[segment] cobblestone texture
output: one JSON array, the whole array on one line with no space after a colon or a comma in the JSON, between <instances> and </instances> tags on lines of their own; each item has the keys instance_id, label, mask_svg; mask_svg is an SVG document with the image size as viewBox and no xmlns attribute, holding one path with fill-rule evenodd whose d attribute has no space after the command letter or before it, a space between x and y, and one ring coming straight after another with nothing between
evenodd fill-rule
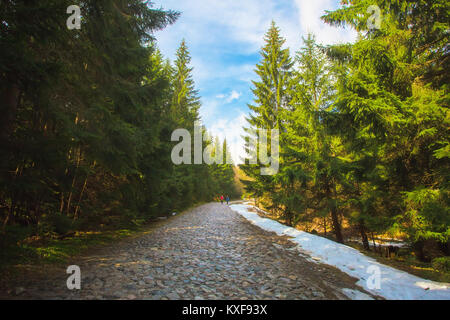
<instances>
[{"instance_id":1,"label":"cobblestone texture","mask_svg":"<svg viewBox=\"0 0 450 320\"><path fill-rule=\"evenodd\" d=\"M354 279L332 267L308 261L297 252L288 238L264 231L251 224L224 204L210 203L170 218L151 231L137 238L119 242L71 262L80 266L82 275L81 290L68 290L66 284L67 274L63 268L49 269L43 279L32 279L9 291L9 297L17 299L154 299L158 300L179 299L347 299L340 290L344 288L361 289L356 286Z\"/></svg>"}]
</instances>

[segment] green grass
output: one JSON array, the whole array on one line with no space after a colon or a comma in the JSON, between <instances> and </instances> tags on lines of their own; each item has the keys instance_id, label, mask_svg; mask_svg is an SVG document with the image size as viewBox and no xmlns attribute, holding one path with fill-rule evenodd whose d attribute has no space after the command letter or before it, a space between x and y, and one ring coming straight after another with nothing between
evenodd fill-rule
<instances>
[{"instance_id":1,"label":"green grass","mask_svg":"<svg viewBox=\"0 0 450 320\"><path fill-rule=\"evenodd\" d=\"M17 235L8 238L6 242L2 244L2 249L0 253L0 271L17 264L34 264L65 263L68 259L81 253L90 248L107 244L130 236L142 230L142 228L137 227L132 229L124 229L109 231L85 232L78 232L74 235L63 239L41 238L33 238L27 237L17 240Z\"/></svg>"},{"instance_id":2,"label":"green grass","mask_svg":"<svg viewBox=\"0 0 450 320\"><path fill-rule=\"evenodd\" d=\"M49 237L45 238L33 236L36 232L36 227L10 226L0 234L0 279L7 273L14 272L15 266L22 265L28 265L33 266L53 264L64 264L71 258L75 256L80 255L90 249L107 245L125 238L134 237L150 232L165 221L153 221L144 224L144 219L121 225L115 230L110 229L98 231L78 231L72 236L67 237L63 239L58 239ZM183 210L182 214L204 203L199 203Z\"/></svg>"},{"instance_id":3,"label":"green grass","mask_svg":"<svg viewBox=\"0 0 450 320\"><path fill-rule=\"evenodd\" d=\"M29 236L16 242L11 242L12 238L17 239L17 234L9 238L7 243L0 243L0 287L7 288L14 287L14 284L19 284L28 279L35 277L39 278L47 270L54 269L50 272L57 272L56 269L67 265L70 260L77 256L85 254L91 249L98 248L118 241L122 239L140 235L151 227L145 226L124 229L93 232L78 232L74 235L63 239L54 239L50 238L44 239Z\"/></svg>"}]
</instances>

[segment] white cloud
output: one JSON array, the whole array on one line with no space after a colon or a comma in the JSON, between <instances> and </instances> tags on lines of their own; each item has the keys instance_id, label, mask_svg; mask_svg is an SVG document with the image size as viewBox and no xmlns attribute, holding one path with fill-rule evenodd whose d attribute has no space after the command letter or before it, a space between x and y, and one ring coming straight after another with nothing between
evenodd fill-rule
<instances>
[{"instance_id":1,"label":"white cloud","mask_svg":"<svg viewBox=\"0 0 450 320\"><path fill-rule=\"evenodd\" d=\"M208 130L213 136L218 136L221 142L226 138L229 149L235 165L243 162L241 159L245 158L244 142L241 136L245 134L243 128L247 123L245 118L245 114L241 112L238 116L230 120L222 118L217 120Z\"/></svg>"},{"instance_id":2,"label":"white cloud","mask_svg":"<svg viewBox=\"0 0 450 320\"><path fill-rule=\"evenodd\" d=\"M237 90L233 90L229 93L231 94L219 94L215 96L217 98L223 100L227 103L230 103L234 101L234 100L238 100L242 95L242 93L235 91Z\"/></svg>"},{"instance_id":3,"label":"white cloud","mask_svg":"<svg viewBox=\"0 0 450 320\"><path fill-rule=\"evenodd\" d=\"M312 1L306 0L295 0L298 10L298 19L304 34L311 32L315 34L318 42L324 44L333 44L341 42L353 42L356 38L356 32L352 29L345 29L332 27L324 23L324 22L319 18L325 14L325 10L331 11L335 8L338 1L332 0L316 0Z\"/></svg>"},{"instance_id":4,"label":"white cloud","mask_svg":"<svg viewBox=\"0 0 450 320\"><path fill-rule=\"evenodd\" d=\"M237 91L233 90L230 94L228 98L226 100L227 103L229 103L235 100L237 100L241 97L242 93L238 93Z\"/></svg>"},{"instance_id":5,"label":"white cloud","mask_svg":"<svg viewBox=\"0 0 450 320\"><path fill-rule=\"evenodd\" d=\"M202 104L201 105L200 111L200 115L204 123L207 125L213 121L215 121L215 116L218 112L220 106L218 101L215 99L208 98L202 97L201 100Z\"/></svg>"}]
</instances>

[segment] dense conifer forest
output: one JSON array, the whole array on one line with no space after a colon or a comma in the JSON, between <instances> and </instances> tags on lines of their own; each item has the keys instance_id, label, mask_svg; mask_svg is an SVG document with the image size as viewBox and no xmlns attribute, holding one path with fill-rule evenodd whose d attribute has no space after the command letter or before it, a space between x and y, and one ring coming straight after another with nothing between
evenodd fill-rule
<instances>
[{"instance_id":1,"label":"dense conifer forest","mask_svg":"<svg viewBox=\"0 0 450 320\"><path fill-rule=\"evenodd\" d=\"M339 9L325 12L321 19L330 26L353 28L359 34L355 42L321 46L312 32L300 38L301 49L292 53L286 45L282 30L274 20L265 35L252 87L254 99L249 105L244 141L246 154L257 154L262 146L250 144L257 129L277 129L279 133L279 168L274 175L261 175L262 162L237 164L228 163L176 164L171 158L175 143L171 133L182 127L194 137L196 124L201 122L201 97L194 81L189 43L181 40L173 62L160 51L155 33L177 22L180 12L155 7L152 2L137 0L39 0L1 0L0 7L0 244L3 253L26 238L59 239L80 232L117 229L140 226L156 217L170 215L202 203L214 201L220 194L237 200L242 194L288 225L323 235L341 243L357 235L365 251L371 250L370 242L379 237L390 237L408 242L417 258L448 272L450 264L449 77L449 6L447 0L362 0L342 1ZM230 146L213 135L202 124L202 150L208 147L214 156L230 157ZM80 28L68 28L66 9L75 3L81 8ZM380 23L363 13L374 3L384 15Z\"/></svg>"},{"instance_id":2,"label":"dense conifer forest","mask_svg":"<svg viewBox=\"0 0 450 320\"><path fill-rule=\"evenodd\" d=\"M255 152L255 147L248 143L257 128L272 128L280 130L280 171L272 176L260 175L261 163L241 165L241 169L252 179L244 179L247 194L290 226L315 226L308 229L331 235L337 242L344 242L343 227L359 236L365 249L369 251L369 241L378 235L401 238L410 242L419 260L428 261L437 258L448 265L450 227L449 196L449 42L449 9L447 1L375 1L383 14L382 22L375 27L370 15L361 15L373 1L343 1L340 9L323 14L322 20L328 24L339 27L351 27L358 31L356 43L325 46L318 45L312 33L303 38L303 47L297 52L291 52L285 47L282 32L274 21L265 36L265 44L261 51L261 62L255 67L259 79L253 82L254 103L248 105L252 112L248 118L247 153Z\"/></svg>"},{"instance_id":3,"label":"dense conifer forest","mask_svg":"<svg viewBox=\"0 0 450 320\"><path fill-rule=\"evenodd\" d=\"M239 197L234 184L233 164L174 165L171 160L172 147L171 134L176 128L186 128L193 134L194 122L199 120L200 99L193 80L188 45L182 41L177 52L175 61L171 62L162 55L158 48L154 32L176 22L180 13L153 8L152 4L138 0L124 1L76 1L80 6L82 17L79 30L66 28L66 10L74 1L47 0L43 1L2 1L0 5L0 214L3 237L24 227L28 233L43 236L62 235L70 231L98 229L102 226L117 228L145 222L152 217L179 212L195 204L213 200L219 193ZM213 149L227 154L227 142L210 137L203 145L212 144Z\"/></svg>"}]
</instances>

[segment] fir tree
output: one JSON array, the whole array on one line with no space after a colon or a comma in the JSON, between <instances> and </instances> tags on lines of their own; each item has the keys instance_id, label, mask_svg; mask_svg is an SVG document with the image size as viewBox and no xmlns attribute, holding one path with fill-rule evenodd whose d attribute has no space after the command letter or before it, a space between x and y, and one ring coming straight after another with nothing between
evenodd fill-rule
<instances>
[{"instance_id":1,"label":"fir tree","mask_svg":"<svg viewBox=\"0 0 450 320\"><path fill-rule=\"evenodd\" d=\"M261 62L257 64L255 72L259 77L259 81L253 81L254 88L252 90L255 97L254 104L248 106L252 112L247 120L249 125L245 130L247 134L245 138L247 142L246 147L246 151L249 155L254 154L256 155L261 146L255 143L251 151L250 140L258 141L258 129L272 130L281 128L281 113L288 105L290 99L289 94L289 86L290 84L292 63L289 50L283 48L285 41L280 35L278 28L273 21L271 26L265 36L265 44L260 53L262 58ZM259 161L255 164L249 164L241 166L246 175L253 179L244 182L250 194L260 197L265 193L271 191L272 179L270 176L262 176L260 170L261 164ZM269 154L271 152L270 147L271 141L269 136L267 142Z\"/></svg>"}]
</instances>

